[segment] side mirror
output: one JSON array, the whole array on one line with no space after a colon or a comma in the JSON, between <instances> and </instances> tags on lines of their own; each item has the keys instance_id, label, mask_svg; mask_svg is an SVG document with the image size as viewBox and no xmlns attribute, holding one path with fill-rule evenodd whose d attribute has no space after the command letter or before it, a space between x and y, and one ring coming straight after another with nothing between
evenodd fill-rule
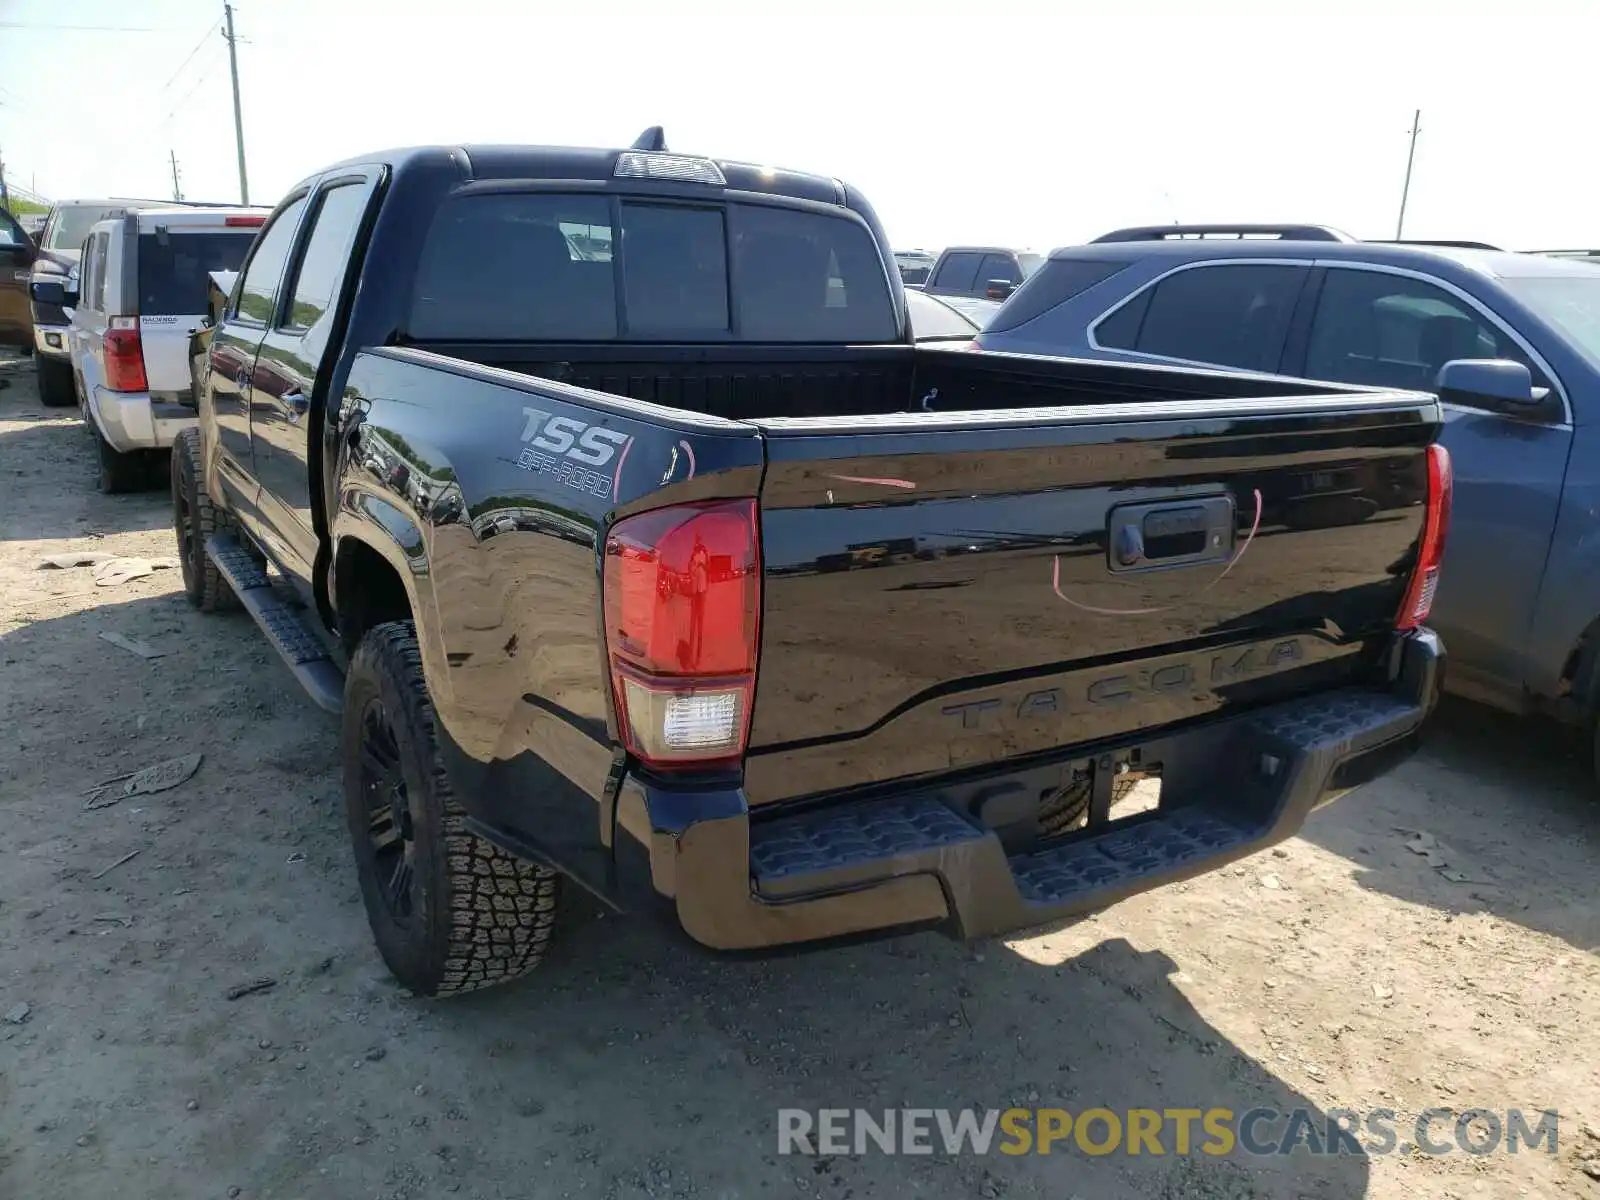
<instances>
[{"instance_id":1,"label":"side mirror","mask_svg":"<svg viewBox=\"0 0 1600 1200\"><path fill-rule=\"evenodd\" d=\"M36 279L30 283L30 294L33 300L41 305L62 307L68 304L66 283L58 279Z\"/></svg>"},{"instance_id":2,"label":"side mirror","mask_svg":"<svg viewBox=\"0 0 1600 1200\"><path fill-rule=\"evenodd\" d=\"M1533 408L1545 398L1536 393L1529 368L1524 364L1508 360L1472 360L1460 359L1447 362L1440 368L1435 381L1435 390L1442 402L1471 407L1503 408L1509 406Z\"/></svg>"},{"instance_id":3,"label":"side mirror","mask_svg":"<svg viewBox=\"0 0 1600 1200\"><path fill-rule=\"evenodd\" d=\"M1016 285L1009 281L998 279L992 279L986 282L986 298L994 300L1005 300L1015 289Z\"/></svg>"}]
</instances>

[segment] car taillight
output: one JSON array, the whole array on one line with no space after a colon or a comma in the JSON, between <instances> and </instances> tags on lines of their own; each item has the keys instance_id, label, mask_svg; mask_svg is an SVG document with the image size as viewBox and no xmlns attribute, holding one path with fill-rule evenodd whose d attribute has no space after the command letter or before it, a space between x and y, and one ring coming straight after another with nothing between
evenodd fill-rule
<instances>
[{"instance_id":1,"label":"car taillight","mask_svg":"<svg viewBox=\"0 0 1600 1200\"><path fill-rule=\"evenodd\" d=\"M224 224L228 227L258 227L265 223L265 215L231 215L225 217Z\"/></svg>"},{"instance_id":2,"label":"car taillight","mask_svg":"<svg viewBox=\"0 0 1600 1200\"><path fill-rule=\"evenodd\" d=\"M740 759L746 748L757 666L761 577L755 499L685 503L636 515L615 524L606 540L603 585L605 636L620 731L628 750L649 766L678 770Z\"/></svg>"},{"instance_id":3,"label":"car taillight","mask_svg":"<svg viewBox=\"0 0 1600 1200\"><path fill-rule=\"evenodd\" d=\"M1438 585L1452 503L1453 479L1449 453L1441 444L1431 444L1427 450L1427 495L1426 510L1416 566L1397 620L1397 628L1403 630L1414 629L1425 621L1429 615Z\"/></svg>"},{"instance_id":4,"label":"car taillight","mask_svg":"<svg viewBox=\"0 0 1600 1200\"><path fill-rule=\"evenodd\" d=\"M103 339L105 385L109 390L121 392L142 392L148 389L141 339L137 319L129 317L113 317Z\"/></svg>"}]
</instances>

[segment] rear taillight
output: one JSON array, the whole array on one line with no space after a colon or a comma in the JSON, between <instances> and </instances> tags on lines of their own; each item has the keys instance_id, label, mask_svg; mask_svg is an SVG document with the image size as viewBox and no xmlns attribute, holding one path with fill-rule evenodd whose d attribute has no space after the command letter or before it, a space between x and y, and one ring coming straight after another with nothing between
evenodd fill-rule
<instances>
[{"instance_id":1,"label":"rear taillight","mask_svg":"<svg viewBox=\"0 0 1600 1200\"><path fill-rule=\"evenodd\" d=\"M140 335L137 318L113 317L103 339L105 385L109 390L121 392L144 392L148 387Z\"/></svg>"},{"instance_id":2,"label":"rear taillight","mask_svg":"<svg viewBox=\"0 0 1600 1200\"><path fill-rule=\"evenodd\" d=\"M682 770L741 759L746 745L756 676L761 575L754 499L683 504L624 518L611 529L605 547L603 598L606 643L620 730L628 750L651 767Z\"/></svg>"},{"instance_id":3,"label":"rear taillight","mask_svg":"<svg viewBox=\"0 0 1600 1200\"><path fill-rule=\"evenodd\" d=\"M1452 502L1453 480L1449 453L1441 444L1431 444L1427 451L1427 495L1426 510L1416 566L1397 620L1397 628L1403 630L1414 629L1425 621L1429 615L1438 586Z\"/></svg>"},{"instance_id":4,"label":"rear taillight","mask_svg":"<svg viewBox=\"0 0 1600 1200\"><path fill-rule=\"evenodd\" d=\"M265 223L265 215L231 215L225 217L224 224L228 227L258 227Z\"/></svg>"}]
</instances>

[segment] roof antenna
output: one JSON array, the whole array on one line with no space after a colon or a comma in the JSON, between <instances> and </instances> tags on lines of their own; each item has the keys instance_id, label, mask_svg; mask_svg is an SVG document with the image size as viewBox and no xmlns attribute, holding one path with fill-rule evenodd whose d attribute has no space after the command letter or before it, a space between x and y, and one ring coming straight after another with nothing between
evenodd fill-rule
<instances>
[{"instance_id":1,"label":"roof antenna","mask_svg":"<svg viewBox=\"0 0 1600 1200\"><path fill-rule=\"evenodd\" d=\"M633 143L630 149L638 151L657 152L663 152L667 149L663 126L651 126L643 132Z\"/></svg>"}]
</instances>

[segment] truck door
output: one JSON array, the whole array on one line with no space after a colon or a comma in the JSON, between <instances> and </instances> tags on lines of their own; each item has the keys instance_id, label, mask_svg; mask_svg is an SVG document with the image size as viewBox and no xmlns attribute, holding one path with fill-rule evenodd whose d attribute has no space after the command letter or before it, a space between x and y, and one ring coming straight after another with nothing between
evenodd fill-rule
<instances>
[{"instance_id":1,"label":"truck door","mask_svg":"<svg viewBox=\"0 0 1600 1200\"><path fill-rule=\"evenodd\" d=\"M0 208L0 345L31 346L33 336L28 290L31 267L36 255L36 249L32 241L8 211Z\"/></svg>"},{"instance_id":2,"label":"truck door","mask_svg":"<svg viewBox=\"0 0 1600 1200\"><path fill-rule=\"evenodd\" d=\"M258 501L265 540L279 565L309 587L318 543L312 513L313 442L322 423L314 418L312 401L320 383L326 387L327 356L356 238L377 181L376 170L341 174L321 182L311 199L308 233L299 239L300 253L291 262L284 289L286 303L280 304L260 346L251 385L250 438L260 492Z\"/></svg>"},{"instance_id":3,"label":"truck door","mask_svg":"<svg viewBox=\"0 0 1600 1200\"><path fill-rule=\"evenodd\" d=\"M308 199L303 193L282 206L257 236L224 320L217 327L212 338L210 395L217 432L218 476L234 510L252 518L256 510L257 474L252 456L250 423L251 379L258 351L280 305L281 281Z\"/></svg>"}]
</instances>

